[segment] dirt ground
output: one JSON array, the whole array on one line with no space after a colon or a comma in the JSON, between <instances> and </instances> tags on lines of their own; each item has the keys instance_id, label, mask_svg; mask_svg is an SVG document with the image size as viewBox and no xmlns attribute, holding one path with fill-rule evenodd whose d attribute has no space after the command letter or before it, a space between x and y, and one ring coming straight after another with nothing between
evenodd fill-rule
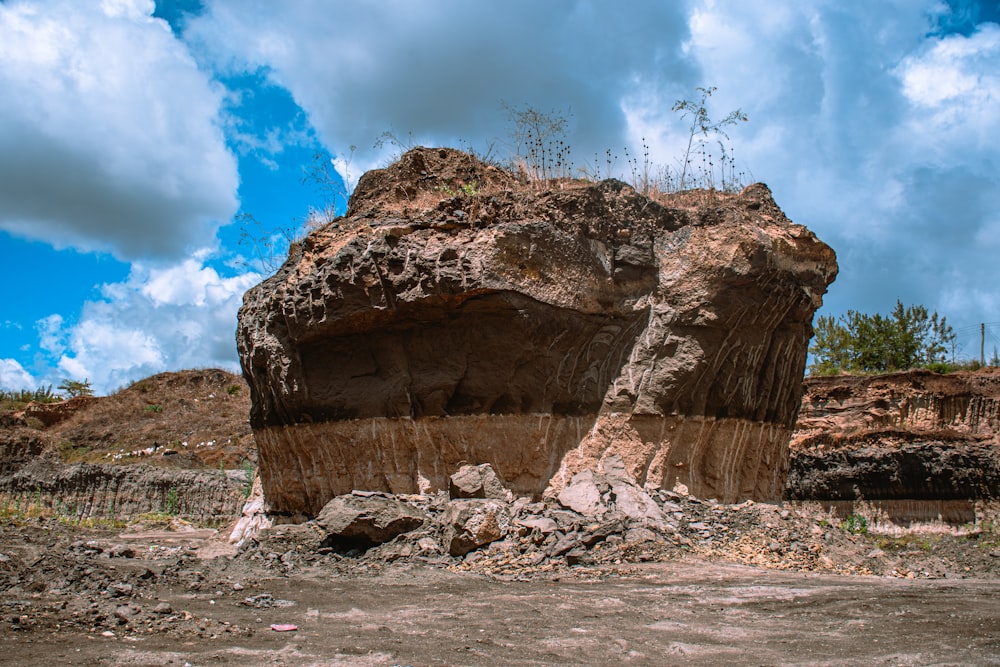
<instances>
[{"instance_id":1,"label":"dirt ground","mask_svg":"<svg viewBox=\"0 0 1000 667\"><path fill-rule=\"evenodd\" d=\"M359 558L268 553L267 547L237 552L210 530L133 530L122 532L80 530L51 521L0 527L0 663L15 665L525 665L798 664L858 665L1000 664L1000 606L996 572L978 573L958 566L936 578L841 575L776 570L728 563L694 552L665 554L659 562L563 566L512 581L440 562L377 562ZM298 629L279 633L271 625L292 624Z\"/></svg>"},{"instance_id":2,"label":"dirt ground","mask_svg":"<svg viewBox=\"0 0 1000 667\"><path fill-rule=\"evenodd\" d=\"M148 465L164 471L190 467L224 477L256 459L245 417L249 399L242 379L215 370L156 375L105 399L92 399L74 411L46 407L22 416L0 410L0 466L9 480L25 478L28 491L9 490L0 503L0 665L414 665L776 665L1000 665L1000 505L978 503L970 518L922 532L884 531L879 507L850 507L837 516L818 506L745 503L731 506L685 496L656 497L666 525L653 531L630 524L592 544L589 523L554 505L538 512L559 524L557 532L520 531L462 556L451 556L427 526L358 555L324 549L314 526L280 527L237 551L209 521L195 526L146 508L121 516L75 516L65 510L71 497L94 495L89 487L61 487L41 492L52 471L26 478L32 460L43 453L70 464L111 462L134 471L139 484L115 486L113 508L150 495ZM198 522L202 492L186 507L183 487L175 479L177 513ZM430 503L428 527L446 505ZM572 538L587 548L565 550L561 543ZM284 623L297 628L283 633L270 628ZM82 525L120 526L116 529L90 530Z\"/></svg>"}]
</instances>

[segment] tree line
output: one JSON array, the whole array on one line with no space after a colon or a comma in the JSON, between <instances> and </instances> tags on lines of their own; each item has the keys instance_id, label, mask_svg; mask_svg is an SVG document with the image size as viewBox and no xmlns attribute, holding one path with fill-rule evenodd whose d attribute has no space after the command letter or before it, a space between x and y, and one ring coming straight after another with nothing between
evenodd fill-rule
<instances>
[{"instance_id":1,"label":"tree line","mask_svg":"<svg viewBox=\"0 0 1000 667\"><path fill-rule=\"evenodd\" d=\"M953 350L957 336L944 317L920 305L906 306L898 300L890 315L871 315L851 310L839 317L819 316L814 325L814 338L809 350L813 360L808 369L811 375L828 375L842 372L883 373L923 367L943 371L950 370L953 365L948 363L948 353Z\"/></svg>"}]
</instances>

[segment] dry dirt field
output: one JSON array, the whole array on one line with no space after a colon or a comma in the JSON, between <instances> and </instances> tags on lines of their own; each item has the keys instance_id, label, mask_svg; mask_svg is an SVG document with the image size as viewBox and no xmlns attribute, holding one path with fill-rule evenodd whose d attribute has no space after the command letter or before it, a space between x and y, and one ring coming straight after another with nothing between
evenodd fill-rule
<instances>
[{"instance_id":1,"label":"dry dirt field","mask_svg":"<svg viewBox=\"0 0 1000 667\"><path fill-rule=\"evenodd\" d=\"M79 531L50 521L33 526L0 527L0 663L15 665L609 665L722 665L1000 665L1000 603L996 598L998 577L961 571L930 579L780 571L708 560L695 554L677 555L662 562L560 567L514 581L434 563L388 563L334 556L298 558L255 550L236 553L210 531ZM292 624L297 630L278 632L271 625Z\"/></svg>"},{"instance_id":2,"label":"dry dirt field","mask_svg":"<svg viewBox=\"0 0 1000 667\"><path fill-rule=\"evenodd\" d=\"M673 528L666 532L624 530L571 559L554 539L510 538L460 557L422 550L417 536L352 555L322 550L308 525L297 533L277 531L237 551L213 527L236 514L243 501L244 465L255 460L246 414L250 402L242 378L212 370L155 375L109 397L67 406L76 412L0 412L0 665L317 665L856 665L1000 665L1000 505L979 506L975 520L960 531L943 527L921 533L863 533L836 516L801 505L722 504L685 497L659 501ZM111 461L123 477L100 476L89 465ZM100 495L86 518L71 510ZM270 628L283 624L297 628L283 633ZM219 496L208 508L208 490ZM120 514L100 514L111 506Z\"/></svg>"}]
</instances>

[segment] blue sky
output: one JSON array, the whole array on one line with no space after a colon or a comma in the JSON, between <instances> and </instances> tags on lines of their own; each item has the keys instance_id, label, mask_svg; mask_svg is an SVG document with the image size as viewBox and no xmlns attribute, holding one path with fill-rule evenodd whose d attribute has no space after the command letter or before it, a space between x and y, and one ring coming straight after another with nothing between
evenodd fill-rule
<instances>
[{"instance_id":1,"label":"blue sky","mask_svg":"<svg viewBox=\"0 0 1000 667\"><path fill-rule=\"evenodd\" d=\"M503 146L510 124L500 102L570 114L568 137L578 167L605 150L638 152L644 138L654 161L675 166L686 140L685 126L670 105L702 86L717 86L710 109L718 117L739 106L751 120L730 132L739 167L770 186L788 217L811 228L838 252L841 272L821 312L888 312L897 299L938 310L959 331L959 356L978 355L978 323L991 324L987 346L1000 345L1000 293L995 286L1000 240L1000 3L921 0L780 1L724 0L601 2L594 0L423 1L115 0L0 0L0 253L9 279L0 311L0 388L12 389L88 379L101 394L159 371L211 366L238 369L233 332L242 293L266 273L239 239L239 214L250 213L267 228L296 228L328 199L301 180L317 151L344 158L355 145L349 176L383 164L394 148L374 144L385 130L427 145Z\"/></svg>"}]
</instances>

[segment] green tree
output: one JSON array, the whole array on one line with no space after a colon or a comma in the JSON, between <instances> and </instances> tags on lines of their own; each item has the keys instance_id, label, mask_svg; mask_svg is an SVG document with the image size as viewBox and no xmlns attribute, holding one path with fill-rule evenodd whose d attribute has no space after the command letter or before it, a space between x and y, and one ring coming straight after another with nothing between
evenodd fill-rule
<instances>
[{"instance_id":1,"label":"green tree","mask_svg":"<svg viewBox=\"0 0 1000 667\"><path fill-rule=\"evenodd\" d=\"M944 317L919 305L906 307L898 300L892 314L885 316L880 314L870 315L851 310L838 319L828 316L818 318L814 328L815 337L809 351L814 359L809 369L811 374L828 374L845 371L852 372L891 372L943 362L956 336Z\"/></svg>"},{"instance_id":2,"label":"green tree","mask_svg":"<svg viewBox=\"0 0 1000 667\"><path fill-rule=\"evenodd\" d=\"M809 351L814 356L814 360L809 369L811 374L824 375L834 374L842 370L846 370L852 366L850 335L846 327L842 325L832 316L819 316L814 324L814 339Z\"/></svg>"},{"instance_id":3,"label":"green tree","mask_svg":"<svg viewBox=\"0 0 1000 667\"><path fill-rule=\"evenodd\" d=\"M93 396L94 392L88 378L82 382L69 379L64 379L61 385L57 388L71 398L83 396Z\"/></svg>"}]
</instances>

